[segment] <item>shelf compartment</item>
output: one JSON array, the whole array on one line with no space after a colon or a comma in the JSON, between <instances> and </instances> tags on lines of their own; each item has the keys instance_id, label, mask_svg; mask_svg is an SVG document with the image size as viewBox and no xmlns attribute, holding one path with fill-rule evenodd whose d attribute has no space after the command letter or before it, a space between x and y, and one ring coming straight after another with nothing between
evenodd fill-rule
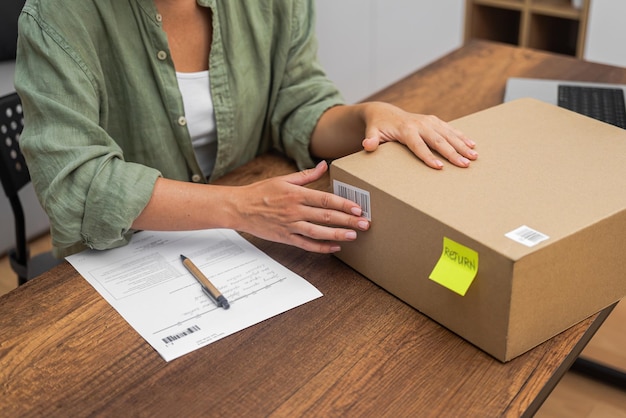
<instances>
[{"instance_id":1,"label":"shelf compartment","mask_svg":"<svg viewBox=\"0 0 626 418\"><path fill-rule=\"evenodd\" d=\"M573 6L570 0L533 0L530 7L532 13L574 20L579 20L582 16L582 10L574 7Z\"/></svg>"},{"instance_id":2,"label":"shelf compartment","mask_svg":"<svg viewBox=\"0 0 626 418\"><path fill-rule=\"evenodd\" d=\"M538 14L531 15L528 43L528 47L567 55L576 56L577 52L578 35L580 25L578 20Z\"/></svg>"},{"instance_id":3,"label":"shelf compartment","mask_svg":"<svg viewBox=\"0 0 626 418\"><path fill-rule=\"evenodd\" d=\"M494 7L487 5L483 5L475 4L470 11L472 24L470 32L467 34L469 38L476 38L506 43L513 44L518 44L521 18L521 12L517 10L507 9L500 7Z\"/></svg>"}]
</instances>

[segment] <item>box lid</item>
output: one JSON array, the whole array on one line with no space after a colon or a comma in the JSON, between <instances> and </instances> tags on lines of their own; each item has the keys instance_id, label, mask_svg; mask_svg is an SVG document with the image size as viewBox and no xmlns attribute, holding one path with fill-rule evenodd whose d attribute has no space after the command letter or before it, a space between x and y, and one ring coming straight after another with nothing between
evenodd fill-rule
<instances>
[{"instance_id":1,"label":"box lid","mask_svg":"<svg viewBox=\"0 0 626 418\"><path fill-rule=\"evenodd\" d=\"M532 99L518 99L450 122L476 141L479 157L467 170L447 164L442 170L431 169L421 162L405 147L396 143L384 144L374 153L362 152L337 160L333 164L363 180L370 185L386 192L509 258L515 260L626 209L626 131L564 109ZM526 226L550 238L531 247L519 243L504 235L522 226ZM376 217L390 214L372 213L372 222L376 222Z\"/></svg>"}]
</instances>

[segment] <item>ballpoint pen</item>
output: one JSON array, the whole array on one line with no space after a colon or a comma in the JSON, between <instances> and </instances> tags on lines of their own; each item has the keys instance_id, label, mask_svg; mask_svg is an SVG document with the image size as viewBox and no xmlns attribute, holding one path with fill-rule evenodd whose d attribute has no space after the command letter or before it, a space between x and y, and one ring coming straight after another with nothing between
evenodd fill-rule
<instances>
[{"instance_id":1,"label":"ballpoint pen","mask_svg":"<svg viewBox=\"0 0 626 418\"><path fill-rule=\"evenodd\" d=\"M222 294L209 280L193 263L190 259L185 256L181 254L180 256L183 264L188 270L192 275L200 284L204 293L219 307L220 306L225 309L229 309L230 305L226 298Z\"/></svg>"}]
</instances>

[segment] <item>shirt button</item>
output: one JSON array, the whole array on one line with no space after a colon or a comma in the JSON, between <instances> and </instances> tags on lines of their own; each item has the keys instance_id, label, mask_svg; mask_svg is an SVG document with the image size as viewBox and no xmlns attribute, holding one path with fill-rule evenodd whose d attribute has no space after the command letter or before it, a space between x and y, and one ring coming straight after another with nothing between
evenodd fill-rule
<instances>
[{"instance_id":1,"label":"shirt button","mask_svg":"<svg viewBox=\"0 0 626 418\"><path fill-rule=\"evenodd\" d=\"M198 174L193 174L192 179L192 180L194 183L198 183L201 182L202 177Z\"/></svg>"},{"instance_id":2,"label":"shirt button","mask_svg":"<svg viewBox=\"0 0 626 418\"><path fill-rule=\"evenodd\" d=\"M155 17L157 21L158 22L162 22L162 15L158 13L155 16Z\"/></svg>"},{"instance_id":3,"label":"shirt button","mask_svg":"<svg viewBox=\"0 0 626 418\"><path fill-rule=\"evenodd\" d=\"M167 57L167 53L165 51L161 50L157 52L157 58L162 61L166 59Z\"/></svg>"},{"instance_id":4,"label":"shirt button","mask_svg":"<svg viewBox=\"0 0 626 418\"><path fill-rule=\"evenodd\" d=\"M180 116L178 119L178 124L181 126L185 126L187 123L186 118L184 116Z\"/></svg>"}]
</instances>

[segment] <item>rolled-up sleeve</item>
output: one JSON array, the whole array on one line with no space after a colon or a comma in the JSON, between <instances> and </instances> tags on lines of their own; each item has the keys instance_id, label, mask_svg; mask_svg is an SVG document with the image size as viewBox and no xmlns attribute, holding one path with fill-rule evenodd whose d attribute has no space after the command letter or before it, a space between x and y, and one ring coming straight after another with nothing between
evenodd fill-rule
<instances>
[{"instance_id":1,"label":"rolled-up sleeve","mask_svg":"<svg viewBox=\"0 0 626 418\"><path fill-rule=\"evenodd\" d=\"M50 218L53 243L57 256L63 256L85 248L104 249L124 245L128 240L130 226L149 201L159 171L142 165L124 161L123 151L101 126L103 102L107 97L93 75L94 70L82 58L81 52L72 50L58 33L40 21L25 8L19 21L18 70L15 81L17 90L23 102L25 125L20 144L27 161L35 189L42 205Z\"/></svg>"}]
</instances>

